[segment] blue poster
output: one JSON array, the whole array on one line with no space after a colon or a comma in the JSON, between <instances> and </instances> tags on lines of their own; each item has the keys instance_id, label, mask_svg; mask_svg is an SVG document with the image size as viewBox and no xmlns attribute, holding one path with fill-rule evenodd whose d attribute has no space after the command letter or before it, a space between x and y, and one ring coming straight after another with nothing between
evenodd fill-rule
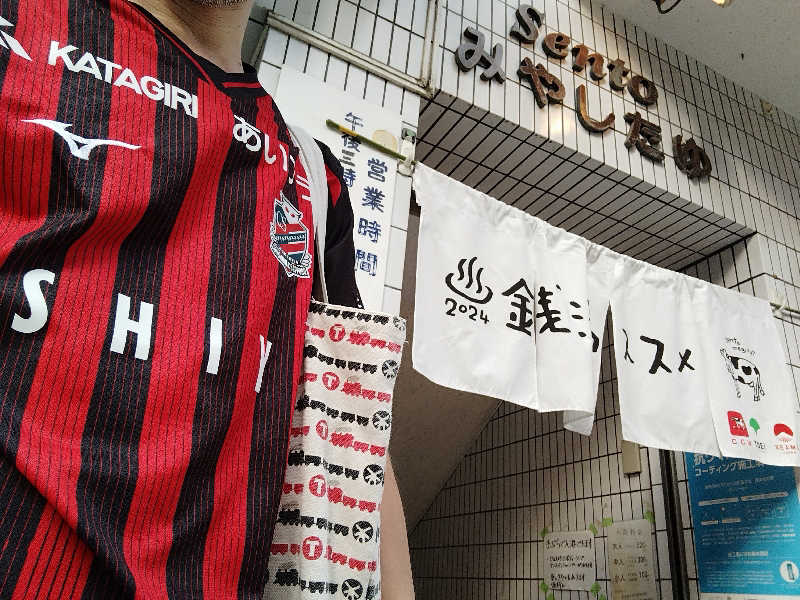
<instances>
[{"instance_id":1,"label":"blue poster","mask_svg":"<svg viewBox=\"0 0 800 600\"><path fill-rule=\"evenodd\" d=\"M800 473L793 468L768 466L752 460L724 459L686 452L686 463L701 597L709 599L718 597L733 600L800 599Z\"/></svg>"}]
</instances>

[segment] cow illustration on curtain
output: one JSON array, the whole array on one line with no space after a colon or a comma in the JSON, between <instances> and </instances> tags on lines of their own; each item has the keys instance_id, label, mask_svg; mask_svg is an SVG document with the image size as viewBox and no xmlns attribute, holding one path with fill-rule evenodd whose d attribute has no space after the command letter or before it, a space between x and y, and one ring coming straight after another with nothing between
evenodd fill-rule
<instances>
[{"instance_id":1,"label":"cow illustration on curtain","mask_svg":"<svg viewBox=\"0 0 800 600\"><path fill-rule=\"evenodd\" d=\"M749 360L739 357L729 355L723 347L720 351L724 359L727 368L736 385L738 395L740 398L739 383L753 388L754 402L760 401L762 396L766 395L761 382L761 375L759 369Z\"/></svg>"}]
</instances>

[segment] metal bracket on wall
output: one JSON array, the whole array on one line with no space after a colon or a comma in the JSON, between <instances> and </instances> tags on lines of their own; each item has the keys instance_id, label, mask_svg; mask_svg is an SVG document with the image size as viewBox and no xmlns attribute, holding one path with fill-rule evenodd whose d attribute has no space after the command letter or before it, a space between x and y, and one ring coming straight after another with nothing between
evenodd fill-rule
<instances>
[{"instance_id":1,"label":"metal bracket on wall","mask_svg":"<svg viewBox=\"0 0 800 600\"><path fill-rule=\"evenodd\" d=\"M800 311L796 308L788 306L787 296L783 293L779 293L778 296L777 301L769 301L776 314L774 316L787 318L800 316ZM780 282L790 286L794 285L793 283L782 278L774 273L767 273L765 274Z\"/></svg>"},{"instance_id":2,"label":"metal bracket on wall","mask_svg":"<svg viewBox=\"0 0 800 600\"><path fill-rule=\"evenodd\" d=\"M800 310L790 307L783 303L770 302L770 304L777 314L774 316L779 317L787 315L785 314L796 316L800 315Z\"/></svg>"},{"instance_id":3,"label":"metal bracket on wall","mask_svg":"<svg viewBox=\"0 0 800 600\"><path fill-rule=\"evenodd\" d=\"M430 98L435 94L430 82L411 76L400 70L387 65L330 38L322 35L313 30L298 24L272 11L267 11L265 30L271 28L310 45L396 85L423 97Z\"/></svg>"},{"instance_id":4,"label":"metal bracket on wall","mask_svg":"<svg viewBox=\"0 0 800 600\"><path fill-rule=\"evenodd\" d=\"M407 155L402 154L352 130L330 119L326 119L327 126L355 139L374 149L400 161L400 173L409 177L413 172L416 162L413 157L413 142L407 141L415 139L415 135L413 131L409 129L404 129L402 138L404 143L404 148L408 151Z\"/></svg>"},{"instance_id":5,"label":"metal bracket on wall","mask_svg":"<svg viewBox=\"0 0 800 600\"><path fill-rule=\"evenodd\" d=\"M673 452L660 449L659 454L661 466L662 483L664 500L664 512L668 542L669 561L672 584L673 600L689 600L689 581L683 530L677 472Z\"/></svg>"}]
</instances>

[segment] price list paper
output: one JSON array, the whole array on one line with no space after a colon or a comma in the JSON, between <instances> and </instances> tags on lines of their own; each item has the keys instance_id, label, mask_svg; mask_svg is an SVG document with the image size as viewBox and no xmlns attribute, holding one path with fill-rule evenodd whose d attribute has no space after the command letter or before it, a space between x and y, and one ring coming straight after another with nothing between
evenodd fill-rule
<instances>
[{"instance_id":1,"label":"price list paper","mask_svg":"<svg viewBox=\"0 0 800 600\"><path fill-rule=\"evenodd\" d=\"M341 91L332 86L288 68L283 67L276 93L276 102L287 123L301 127L316 139L327 145L343 166L344 178L354 214L354 231L356 279L365 309L378 311L382 310L387 265L397 166L396 160L368 146L355 138L328 127L325 119L330 119L363 136L378 141L384 146L397 148L402 125L401 115Z\"/></svg>"},{"instance_id":2,"label":"price list paper","mask_svg":"<svg viewBox=\"0 0 800 600\"><path fill-rule=\"evenodd\" d=\"M607 538L608 562L613 600L658 600L654 571L653 556L652 525L646 520L616 523L606 529Z\"/></svg>"}]
</instances>

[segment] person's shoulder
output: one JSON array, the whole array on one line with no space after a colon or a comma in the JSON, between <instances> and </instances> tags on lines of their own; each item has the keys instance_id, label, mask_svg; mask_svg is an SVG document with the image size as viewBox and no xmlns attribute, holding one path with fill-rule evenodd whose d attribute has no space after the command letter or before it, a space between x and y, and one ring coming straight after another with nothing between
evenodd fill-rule
<instances>
[{"instance_id":1,"label":"person's shoulder","mask_svg":"<svg viewBox=\"0 0 800 600\"><path fill-rule=\"evenodd\" d=\"M328 146L316 139L324 159L329 195L329 208L327 217L325 265L327 287L330 301L335 304L357 308L364 308L355 278L355 252L353 234L354 218L347 185L344 179L344 168Z\"/></svg>"},{"instance_id":2,"label":"person's shoulder","mask_svg":"<svg viewBox=\"0 0 800 600\"><path fill-rule=\"evenodd\" d=\"M322 153L326 174L329 196L329 219L331 215L331 210L335 214L340 213L335 209L343 209L347 212L350 212L350 201L347 186L344 179L344 169L339 160L325 143L315 139L316 142Z\"/></svg>"},{"instance_id":3,"label":"person's shoulder","mask_svg":"<svg viewBox=\"0 0 800 600\"><path fill-rule=\"evenodd\" d=\"M324 161L326 167L332 171L340 178L343 171L343 167L338 159L333 153L329 146L315 138L315 140L322 153Z\"/></svg>"}]
</instances>

